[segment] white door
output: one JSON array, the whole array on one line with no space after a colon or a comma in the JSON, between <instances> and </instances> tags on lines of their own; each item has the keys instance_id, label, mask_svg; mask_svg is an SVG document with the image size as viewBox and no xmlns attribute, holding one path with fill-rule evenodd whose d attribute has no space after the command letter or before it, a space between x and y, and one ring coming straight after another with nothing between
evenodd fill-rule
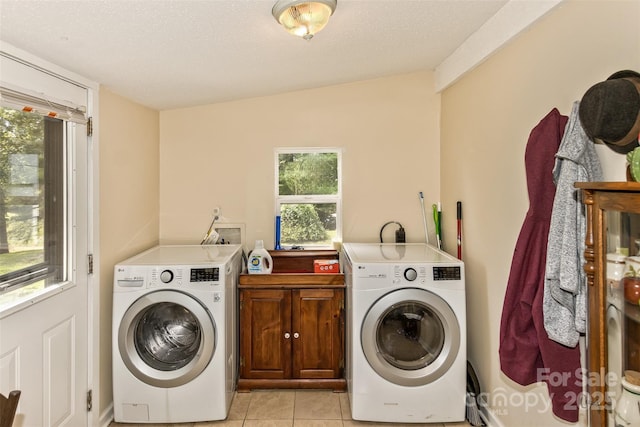
<instances>
[{"instance_id":1,"label":"white door","mask_svg":"<svg viewBox=\"0 0 640 427\"><path fill-rule=\"evenodd\" d=\"M87 247L87 177L86 126L68 123L70 138L75 131L76 143L68 144L70 151L66 158L76 166L72 168L68 190L74 194L68 205L72 216L67 232L72 247L68 280L49 287L25 306L0 313L0 389L7 391L14 389L23 390L14 426L18 427L77 426L87 425L88 360Z\"/></svg>"},{"instance_id":2,"label":"white door","mask_svg":"<svg viewBox=\"0 0 640 427\"><path fill-rule=\"evenodd\" d=\"M53 197L54 203L62 203L62 219L58 218L56 238L44 244L61 248L57 253L55 279L45 268L44 279L12 291L2 290L0 285L0 391L5 393L14 389L22 390L14 427L87 426L90 419L87 411L88 373L89 294L88 289L88 244L89 228L88 207L89 193L87 132L85 124L59 121L62 141L59 145L62 149L59 173L63 176L60 193ZM18 81L22 86L35 81L34 91L47 86L41 82L57 78L38 73L40 80L32 78L38 71L27 65L2 57L2 68L7 78L30 76L29 81ZM61 81L49 86L59 89L65 82ZM7 265L9 259L0 256L0 263ZM49 265L45 248L45 262L38 265ZM3 103L6 108L6 99L3 92Z\"/></svg>"}]
</instances>

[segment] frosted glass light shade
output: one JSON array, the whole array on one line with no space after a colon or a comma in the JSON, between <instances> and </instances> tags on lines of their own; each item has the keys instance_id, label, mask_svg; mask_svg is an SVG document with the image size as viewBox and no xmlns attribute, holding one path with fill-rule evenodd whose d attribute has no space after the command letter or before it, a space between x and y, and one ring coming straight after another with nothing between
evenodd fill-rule
<instances>
[{"instance_id":1,"label":"frosted glass light shade","mask_svg":"<svg viewBox=\"0 0 640 427\"><path fill-rule=\"evenodd\" d=\"M281 25L290 33L308 40L325 27L337 4L337 0L316 0L312 1L298 0L278 0L272 10L272 14Z\"/></svg>"}]
</instances>

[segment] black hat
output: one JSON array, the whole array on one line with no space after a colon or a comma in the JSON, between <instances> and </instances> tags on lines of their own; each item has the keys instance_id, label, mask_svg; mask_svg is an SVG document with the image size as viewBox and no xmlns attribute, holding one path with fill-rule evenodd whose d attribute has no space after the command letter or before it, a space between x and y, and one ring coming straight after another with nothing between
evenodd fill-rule
<instances>
[{"instance_id":1,"label":"black hat","mask_svg":"<svg viewBox=\"0 0 640 427\"><path fill-rule=\"evenodd\" d=\"M579 109L579 117L586 134L593 140L597 142L603 142L614 151L624 154L631 151L638 146L638 140L640 132L640 73L630 70L622 70L611 75L606 81L598 83L587 90L581 101Z\"/></svg>"}]
</instances>

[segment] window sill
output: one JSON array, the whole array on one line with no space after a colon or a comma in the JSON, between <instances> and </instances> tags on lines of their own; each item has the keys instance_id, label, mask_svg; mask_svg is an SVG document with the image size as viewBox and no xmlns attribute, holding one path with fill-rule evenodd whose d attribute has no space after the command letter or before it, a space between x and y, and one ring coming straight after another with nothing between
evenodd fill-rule
<instances>
[{"instance_id":1,"label":"window sill","mask_svg":"<svg viewBox=\"0 0 640 427\"><path fill-rule=\"evenodd\" d=\"M53 285L45 286L45 281L41 280L30 285L0 295L0 319L32 306L39 302L57 294L75 285L71 282L65 282Z\"/></svg>"}]
</instances>

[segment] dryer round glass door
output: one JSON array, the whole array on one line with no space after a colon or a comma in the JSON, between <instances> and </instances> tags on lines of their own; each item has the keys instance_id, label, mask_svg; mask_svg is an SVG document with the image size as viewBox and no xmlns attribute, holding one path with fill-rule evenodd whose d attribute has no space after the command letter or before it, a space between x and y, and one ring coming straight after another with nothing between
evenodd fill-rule
<instances>
[{"instance_id":1,"label":"dryer round glass door","mask_svg":"<svg viewBox=\"0 0 640 427\"><path fill-rule=\"evenodd\" d=\"M364 317L361 333L361 344L366 358L372 368L382 377L395 384L406 386L419 386L433 382L446 373L456 359L460 346L460 327L455 314L447 302L437 295L423 289L405 288L388 293L375 302Z\"/></svg>"},{"instance_id":2,"label":"dryer round glass door","mask_svg":"<svg viewBox=\"0 0 640 427\"><path fill-rule=\"evenodd\" d=\"M119 352L129 371L138 379L150 385L167 388L179 386L187 383L199 375L207 366L213 357L216 345L216 332L215 323L209 311L197 300L184 292L169 290L160 290L142 296L130 306L123 317L119 327L118 340Z\"/></svg>"}]
</instances>

